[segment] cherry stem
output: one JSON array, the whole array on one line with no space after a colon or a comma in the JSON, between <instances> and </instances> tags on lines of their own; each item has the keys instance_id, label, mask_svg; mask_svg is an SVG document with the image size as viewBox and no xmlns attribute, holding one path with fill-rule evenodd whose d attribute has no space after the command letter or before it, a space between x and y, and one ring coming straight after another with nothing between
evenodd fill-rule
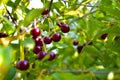
<instances>
[{"instance_id":1,"label":"cherry stem","mask_svg":"<svg viewBox=\"0 0 120 80\"><path fill-rule=\"evenodd\" d=\"M43 43L43 39L42 37L43 48L46 53L47 53L47 51L44 41Z\"/></svg>"},{"instance_id":2,"label":"cherry stem","mask_svg":"<svg viewBox=\"0 0 120 80\"><path fill-rule=\"evenodd\" d=\"M20 60L24 60L24 47L22 42L24 39L24 35L20 35Z\"/></svg>"},{"instance_id":3,"label":"cherry stem","mask_svg":"<svg viewBox=\"0 0 120 80\"><path fill-rule=\"evenodd\" d=\"M33 25L35 29L36 27L36 19L35 17Z\"/></svg>"}]
</instances>

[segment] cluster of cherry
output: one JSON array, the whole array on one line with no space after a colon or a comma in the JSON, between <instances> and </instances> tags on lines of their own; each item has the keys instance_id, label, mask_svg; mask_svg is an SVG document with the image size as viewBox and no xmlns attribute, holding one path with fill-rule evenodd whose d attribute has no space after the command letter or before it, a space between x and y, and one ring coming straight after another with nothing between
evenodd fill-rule
<instances>
[{"instance_id":1,"label":"cluster of cherry","mask_svg":"<svg viewBox=\"0 0 120 80\"><path fill-rule=\"evenodd\" d=\"M39 28L35 27L33 28L32 28L31 32L30 32L35 43L35 45L33 49L33 52L37 55L37 59L40 60L41 60L46 56L48 52L45 51L45 48L44 50L42 49L46 47L44 47L44 46L51 43L52 41L57 42L59 42L61 39L61 34L57 32L53 33L51 37L49 36L39 37L41 33L41 30ZM20 60L22 61L18 61L16 65L16 67L20 70L27 70L29 68L29 64L28 60ZM57 22L57 24L60 28L63 33L66 33L70 31L70 27L66 24L63 22ZM55 59L56 55L54 52L50 52L48 60L51 61Z\"/></svg>"}]
</instances>

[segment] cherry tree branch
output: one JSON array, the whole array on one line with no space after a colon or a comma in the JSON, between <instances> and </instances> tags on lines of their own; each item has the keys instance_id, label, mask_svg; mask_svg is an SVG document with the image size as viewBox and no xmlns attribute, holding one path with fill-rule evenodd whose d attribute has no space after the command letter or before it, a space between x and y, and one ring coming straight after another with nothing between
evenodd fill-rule
<instances>
[{"instance_id":1,"label":"cherry tree branch","mask_svg":"<svg viewBox=\"0 0 120 80\"><path fill-rule=\"evenodd\" d=\"M50 1L49 11L50 11L52 6L53 0Z\"/></svg>"},{"instance_id":2,"label":"cherry tree branch","mask_svg":"<svg viewBox=\"0 0 120 80\"><path fill-rule=\"evenodd\" d=\"M55 72L62 73L88 73L101 74L110 74L108 73L113 72L115 74L120 74L120 72L118 71L95 71L83 70L48 70L47 72L51 73ZM45 72L46 72L46 71L45 70Z\"/></svg>"},{"instance_id":3,"label":"cherry tree branch","mask_svg":"<svg viewBox=\"0 0 120 80\"><path fill-rule=\"evenodd\" d=\"M17 27L17 23L15 18L13 18L11 14L5 5L4 6L5 8L12 21Z\"/></svg>"}]
</instances>

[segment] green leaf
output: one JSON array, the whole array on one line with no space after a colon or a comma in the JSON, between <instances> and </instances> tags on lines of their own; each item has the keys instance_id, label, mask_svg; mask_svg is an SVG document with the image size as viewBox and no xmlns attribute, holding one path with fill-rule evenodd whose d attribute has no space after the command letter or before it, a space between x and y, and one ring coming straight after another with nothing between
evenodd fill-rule
<instances>
[{"instance_id":1,"label":"green leaf","mask_svg":"<svg viewBox=\"0 0 120 80\"><path fill-rule=\"evenodd\" d=\"M14 77L16 73L16 70L13 66L12 69L11 67L9 71L4 78L4 80L12 80Z\"/></svg>"},{"instance_id":2,"label":"green leaf","mask_svg":"<svg viewBox=\"0 0 120 80\"><path fill-rule=\"evenodd\" d=\"M7 0L0 0L0 6L2 3L5 4L9 1Z\"/></svg>"},{"instance_id":3,"label":"green leaf","mask_svg":"<svg viewBox=\"0 0 120 80\"><path fill-rule=\"evenodd\" d=\"M26 16L23 22L23 25L26 27L33 21L35 20L33 19L37 19L40 15L42 10L40 9L35 9L31 10L27 15L26 13Z\"/></svg>"},{"instance_id":4,"label":"green leaf","mask_svg":"<svg viewBox=\"0 0 120 80\"><path fill-rule=\"evenodd\" d=\"M58 80L74 80L75 78L75 76L71 73L55 73L51 76L53 76L53 79Z\"/></svg>"}]
</instances>

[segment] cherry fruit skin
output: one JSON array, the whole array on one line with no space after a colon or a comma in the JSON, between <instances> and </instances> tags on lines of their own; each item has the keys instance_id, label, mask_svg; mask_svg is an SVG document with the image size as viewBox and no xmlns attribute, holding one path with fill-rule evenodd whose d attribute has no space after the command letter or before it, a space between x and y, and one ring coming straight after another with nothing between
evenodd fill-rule
<instances>
[{"instance_id":1,"label":"cherry fruit skin","mask_svg":"<svg viewBox=\"0 0 120 80\"><path fill-rule=\"evenodd\" d=\"M83 47L83 45L78 45L77 48L78 53L80 53L82 51Z\"/></svg>"},{"instance_id":2,"label":"cherry fruit skin","mask_svg":"<svg viewBox=\"0 0 120 80\"><path fill-rule=\"evenodd\" d=\"M37 59L40 60L41 60L46 56L46 52L42 51L40 51L37 55Z\"/></svg>"},{"instance_id":3,"label":"cherry fruit skin","mask_svg":"<svg viewBox=\"0 0 120 80\"><path fill-rule=\"evenodd\" d=\"M27 60L23 60L18 62L17 63L16 65L17 69L22 70L27 70L29 67L29 62Z\"/></svg>"},{"instance_id":4,"label":"cherry fruit skin","mask_svg":"<svg viewBox=\"0 0 120 80\"><path fill-rule=\"evenodd\" d=\"M64 33L68 33L70 30L69 26L67 24L63 24L61 27L61 31Z\"/></svg>"},{"instance_id":5,"label":"cherry fruit skin","mask_svg":"<svg viewBox=\"0 0 120 80\"><path fill-rule=\"evenodd\" d=\"M55 43L56 42L60 41L61 37L62 36L58 33L56 33L52 35L52 39Z\"/></svg>"},{"instance_id":6,"label":"cherry fruit skin","mask_svg":"<svg viewBox=\"0 0 120 80\"><path fill-rule=\"evenodd\" d=\"M33 28L31 31L31 35L34 37L36 37L40 35L41 33L40 29L38 28Z\"/></svg>"},{"instance_id":7,"label":"cherry fruit skin","mask_svg":"<svg viewBox=\"0 0 120 80\"><path fill-rule=\"evenodd\" d=\"M49 44L52 42L52 38L49 37L47 36L43 38L44 43Z\"/></svg>"},{"instance_id":8,"label":"cherry fruit skin","mask_svg":"<svg viewBox=\"0 0 120 80\"><path fill-rule=\"evenodd\" d=\"M51 61L55 59L56 55L54 52L50 52L50 56L48 60Z\"/></svg>"},{"instance_id":9,"label":"cherry fruit skin","mask_svg":"<svg viewBox=\"0 0 120 80\"><path fill-rule=\"evenodd\" d=\"M37 45L36 45L33 50L33 52L37 54L41 51L42 51L42 47Z\"/></svg>"},{"instance_id":10,"label":"cherry fruit skin","mask_svg":"<svg viewBox=\"0 0 120 80\"><path fill-rule=\"evenodd\" d=\"M49 13L49 9L47 7L42 13L42 15L47 15Z\"/></svg>"},{"instance_id":11,"label":"cherry fruit skin","mask_svg":"<svg viewBox=\"0 0 120 80\"><path fill-rule=\"evenodd\" d=\"M43 46L43 42L42 38L35 38L34 41L36 45Z\"/></svg>"},{"instance_id":12,"label":"cherry fruit skin","mask_svg":"<svg viewBox=\"0 0 120 80\"><path fill-rule=\"evenodd\" d=\"M108 34L106 33L101 35L101 39L105 40L104 39L107 37Z\"/></svg>"},{"instance_id":13,"label":"cherry fruit skin","mask_svg":"<svg viewBox=\"0 0 120 80\"><path fill-rule=\"evenodd\" d=\"M73 43L73 45L78 45L79 41L78 43L78 40L74 40Z\"/></svg>"}]
</instances>

